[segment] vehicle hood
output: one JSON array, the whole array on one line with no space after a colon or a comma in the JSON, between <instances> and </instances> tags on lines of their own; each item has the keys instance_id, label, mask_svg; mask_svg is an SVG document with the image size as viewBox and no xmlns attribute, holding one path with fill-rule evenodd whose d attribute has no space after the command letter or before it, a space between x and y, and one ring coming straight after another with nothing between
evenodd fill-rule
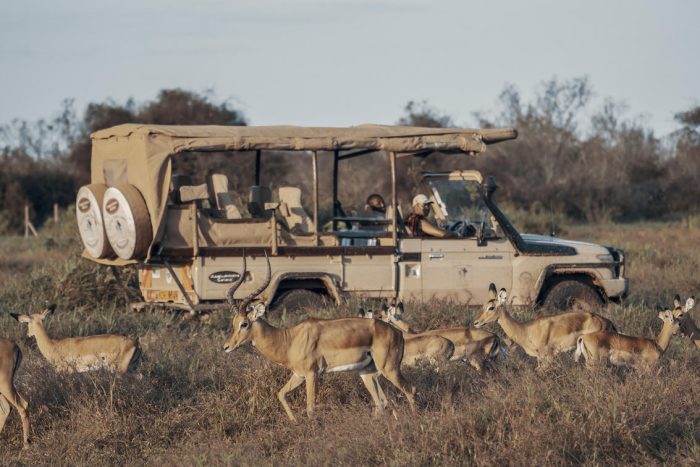
<instances>
[{"instance_id":1,"label":"vehicle hood","mask_svg":"<svg viewBox=\"0 0 700 467\"><path fill-rule=\"evenodd\" d=\"M521 234L521 237L524 242L529 245L545 249L549 247L555 250L568 250L573 249L572 254L591 254L591 255L606 254L610 251L604 246L597 244L570 240L566 240L555 237L531 234Z\"/></svg>"}]
</instances>

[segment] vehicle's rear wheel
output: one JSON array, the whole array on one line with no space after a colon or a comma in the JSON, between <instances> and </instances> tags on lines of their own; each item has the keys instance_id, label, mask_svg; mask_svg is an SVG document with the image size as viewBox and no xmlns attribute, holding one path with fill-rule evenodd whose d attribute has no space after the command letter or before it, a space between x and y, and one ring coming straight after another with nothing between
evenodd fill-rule
<instances>
[{"instance_id":1,"label":"vehicle's rear wheel","mask_svg":"<svg viewBox=\"0 0 700 467\"><path fill-rule=\"evenodd\" d=\"M283 312L292 313L310 311L324 307L328 304L328 300L322 295L313 291L305 289L292 289L283 292L276 298L272 306L272 311L281 313Z\"/></svg>"},{"instance_id":2,"label":"vehicle's rear wheel","mask_svg":"<svg viewBox=\"0 0 700 467\"><path fill-rule=\"evenodd\" d=\"M598 292L591 285L581 281L575 280L563 280L556 283L548 290L544 300L543 305L546 310L558 311L562 312L569 311L594 312L604 305L604 301Z\"/></svg>"}]
</instances>

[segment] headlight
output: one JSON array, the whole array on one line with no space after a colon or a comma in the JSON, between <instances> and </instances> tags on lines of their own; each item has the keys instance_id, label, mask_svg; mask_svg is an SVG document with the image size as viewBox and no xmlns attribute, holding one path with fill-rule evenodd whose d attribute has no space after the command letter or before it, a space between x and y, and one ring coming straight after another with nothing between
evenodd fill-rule
<instances>
[{"instance_id":1,"label":"headlight","mask_svg":"<svg viewBox=\"0 0 700 467\"><path fill-rule=\"evenodd\" d=\"M614 262L613 256L612 255L608 253L609 254L601 254L597 255L597 258L602 262L610 262L610 263Z\"/></svg>"}]
</instances>

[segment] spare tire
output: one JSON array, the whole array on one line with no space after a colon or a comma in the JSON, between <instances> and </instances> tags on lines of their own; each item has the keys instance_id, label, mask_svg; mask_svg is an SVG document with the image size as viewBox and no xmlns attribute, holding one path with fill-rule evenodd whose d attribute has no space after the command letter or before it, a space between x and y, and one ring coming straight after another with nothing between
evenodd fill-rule
<instances>
[{"instance_id":1,"label":"spare tire","mask_svg":"<svg viewBox=\"0 0 700 467\"><path fill-rule=\"evenodd\" d=\"M152 239L152 228L148 210L142 194L132 185L125 184L108 188L104 196L102 209L106 234L110 244L117 255L123 259L143 259L146 255Z\"/></svg>"},{"instance_id":2,"label":"spare tire","mask_svg":"<svg viewBox=\"0 0 700 467\"><path fill-rule=\"evenodd\" d=\"M107 189L106 184L90 184L80 188L76 198L76 214L78 227L82 242L88 254L95 258L105 258L114 256L114 252L107 238L104 225L102 213L102 207L104 195Z\"/></svg>"}]
</instances>

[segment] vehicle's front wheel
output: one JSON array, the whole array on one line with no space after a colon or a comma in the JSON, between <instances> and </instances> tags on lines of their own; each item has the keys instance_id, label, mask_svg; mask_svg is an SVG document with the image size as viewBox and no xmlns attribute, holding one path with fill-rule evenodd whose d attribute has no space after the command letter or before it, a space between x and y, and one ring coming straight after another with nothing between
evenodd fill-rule
<instances>
[{"instance_id":1,"label":"vehicle's front wheel","mask_svg":"<svg viewBox=\"0 0 700 467\"><path fill-rule=\"evenodd\" d=\"M322 295L313 291L305 289L292 289L283 292L276 298L271 308L276 312L281 312L294 313L315 310L326 306L328 303L327 299Z\"/></svg>"},{"instance_id":2,"label":"vehicle's front wheel","mask_svg":"<svg viewBox=\"0 0 700 467\"><path fill-rule=\"evenodd\" d=\"M604 306L604 300L596 290L590 285L584 282L576 280L563 280L554 284L547 292L542 304L546 310L559 311L559 312L572 311L593 312Z\"/></svg>"}]
</instances>

